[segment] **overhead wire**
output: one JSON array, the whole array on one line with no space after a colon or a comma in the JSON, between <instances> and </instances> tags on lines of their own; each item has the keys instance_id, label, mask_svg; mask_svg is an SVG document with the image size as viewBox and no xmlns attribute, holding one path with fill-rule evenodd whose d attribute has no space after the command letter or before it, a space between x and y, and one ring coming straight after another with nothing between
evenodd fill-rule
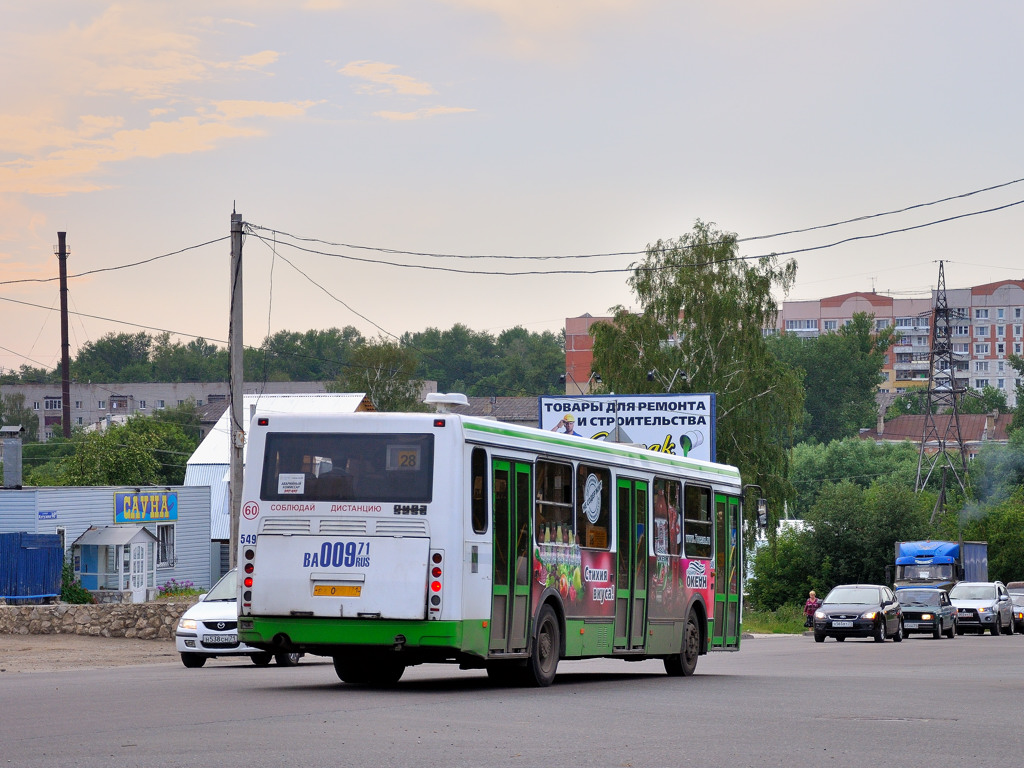
<instances>
[{"instance_id":1,"label":"overhead wire","mask_svg":"<svg viewBox=\"0 0 1024 768\"><path fill-rule=\"evenodd\" d=\"M277 235L301 242L316 242L331 246L374 251L382 253L421 256L434 258L540 260L575 259L644 254L647 250L552 256L526 256L443 254L332 242L315 238L301 237L276 229L245 223L244 230L266 244L266 238L256 233L263 231L274 233L273 252L337 302L385 335L400 341L399 337L351 307L277 251ZM633 265L626 268L574 270L480 271L367 259L308 248L292 243L279 243L309 253L379 265L487 276L515 276L577 274L611 274L658 268ZM952 216L912 226L846 238L826 244L754 256L736 256L707 263L716 263L787 256L821 250L860 240L872 239L911 231L964 218L996 212L1022 204L1024 199L1007 204ZM1024 178L1010 181L928 202L805 228L736 239L735 243L750 242L833 227L906 212L980 194L1023 182ZM231 239L225 236L131 263L70 274L69 279L135 267ZM219 343L228 343L223 340L80 312L73 312L77 316L197 339L203 338ZM0 281L0 285L53 282L58 277ZM0 300L41 308L40 305L0 296Z\"/></svg>"},{"instance_id":2,"label":"overhead wire","mask_svg":"<svg viewBox=\"0 0 1024 768\"><path fill-rule=\"evenodd\" d=\"M311 254L382 266L483 276L532 276L612 274L643 271L653 272L676 268L672 265L643 266L634 264L623 268L528 270L513 271L503 270L478 270L422 264L412 264L368 258L309 248L293 242L280 241L280 245ZM1024 204L1023 199L999 206L951 216L911 226L862 235L853 236L828 243L783 251L751 255L737 255L703 262L700 267L732 262L777 258L832 248L852 242L878 238L917 230L961 219L1000 211ZM475 259L510 258L525 260L555 257L459 256L448 254L437 254L402 252L407 255L417 255L435 258L471 258ZM289 237L294 237L280 230L248 224L249 232L259 239L265 239L256 230L266 231ZM570 257L558 257L579 259L613 255L639 255L649 251L640 251L631 253L578 255ZM706 244L670 246L681 250L691 250Z\"/></svg>"}]
</instances>

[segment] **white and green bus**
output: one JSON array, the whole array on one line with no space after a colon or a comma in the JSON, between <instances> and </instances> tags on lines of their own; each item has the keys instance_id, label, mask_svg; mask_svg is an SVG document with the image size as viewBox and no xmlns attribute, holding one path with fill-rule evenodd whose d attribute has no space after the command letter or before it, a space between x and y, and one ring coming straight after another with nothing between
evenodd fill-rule
<instances>
[{"instance_id":1,"label":"white and green bus","mask_svg":"<svg viewBox=\"0 0 1024 768\"><path fill-rule=\"evenodd\" d=\"M743 566L741 480L737 468L634 447L453 414L257 414L252 420L244 478L239 546L239 637L242 642L273 653L302 652L332 657L338 677L347 683L395 684L409 665L447 662L486 671L494 681L549 686L561 660L591 658L662 659L669 675L692 675L700 654L740 648Z\"/></svg>"}]
</instances>

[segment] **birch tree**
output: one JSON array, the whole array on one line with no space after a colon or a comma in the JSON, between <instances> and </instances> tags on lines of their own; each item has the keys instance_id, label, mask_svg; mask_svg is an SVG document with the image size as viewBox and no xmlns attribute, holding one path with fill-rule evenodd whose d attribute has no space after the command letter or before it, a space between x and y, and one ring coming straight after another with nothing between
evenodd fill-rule
<instances>
[{"instance_id":1,"label":"birch tree","mask_svg":"<svg viewBox=\"0 0 1024 768\"><path fill-rule=\"evenodd\" d=\"M799 374L770 354L762 330L774 328L778 307L772 291L787 292L795 278L796 264L791 259L780 265L774 255L749 261L739 258L736 237L698 220L692 231L675 240L660 241L647 248L646 256L634 266L628 282L640 307L639 313L616 306L613 322L593 325L594 347L593 370L601 375L606 389L619 393L654 393L675 392L714 393L716 400L716 440L718 461L738 466L745 483L759 484L769 501L769 517L776 520L793 489L788 480L790 450L795 427L802 417L803 393ZM752 503L747 505L748 522L755 513Z\"/></svg>"}]
</instances>

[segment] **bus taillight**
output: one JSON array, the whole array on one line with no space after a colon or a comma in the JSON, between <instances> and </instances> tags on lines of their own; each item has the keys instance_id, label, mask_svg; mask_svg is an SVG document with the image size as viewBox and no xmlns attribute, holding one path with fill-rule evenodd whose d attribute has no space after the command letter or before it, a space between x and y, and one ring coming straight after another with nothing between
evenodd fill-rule
<instances>
[{"instance_id":1,"label":"bus taillight","mask_svg":"<svg viewBox=\"0 0 1024 768\"><path fill-rule=\"evenodd\" d=\"M428 614L430 619L436 620L440 618L442 603L443 581L443 565L444 555L442 550L432 550L430 556L430 573L428 605Z\"/></svg>"}]
</instances>

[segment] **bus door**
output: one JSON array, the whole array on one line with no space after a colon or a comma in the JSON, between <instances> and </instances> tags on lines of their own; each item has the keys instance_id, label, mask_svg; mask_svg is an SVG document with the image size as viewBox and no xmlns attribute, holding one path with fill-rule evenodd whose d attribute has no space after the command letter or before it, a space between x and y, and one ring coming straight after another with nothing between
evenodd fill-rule
<instances>
[{"instance_id":1,"label":"bus door","mask_svg":"<svg viewBox=\"0 0 1024 768\"><path fill-rule=\"evenodd\" d=\"M532 515L532 469L530 464L505 460L494 460L492 465L493 511L493 585L489 643L489 651L500 653L526 653L530 602L531 547L530 522Z\"/></svg>"},{"instance_id":2,"label":"bus door","mask_svg":"<svg viewBox=\"0 0 1024 768\"><path fill-rule=\"evenodd\" d=\"M711 647L726 648L738 648L740 633L741 554L742 548L740 540L741 522L739 498L715 493L715 588L714 627Z\"/></svg>"},{"instance_id":3,"label":"bus door","mask_svg":"<svg viewBox=\"0 0 1024 768\"><path fill-rule=\"evenodd\" d=\"M645 617L648 563L647 550L648 484L643 481L619 478L616 487L616 519L617 529L615 627L614 634L614 650L618 652L637 651L643 650L645 641Z\"/></svg>"}]
</instances>

